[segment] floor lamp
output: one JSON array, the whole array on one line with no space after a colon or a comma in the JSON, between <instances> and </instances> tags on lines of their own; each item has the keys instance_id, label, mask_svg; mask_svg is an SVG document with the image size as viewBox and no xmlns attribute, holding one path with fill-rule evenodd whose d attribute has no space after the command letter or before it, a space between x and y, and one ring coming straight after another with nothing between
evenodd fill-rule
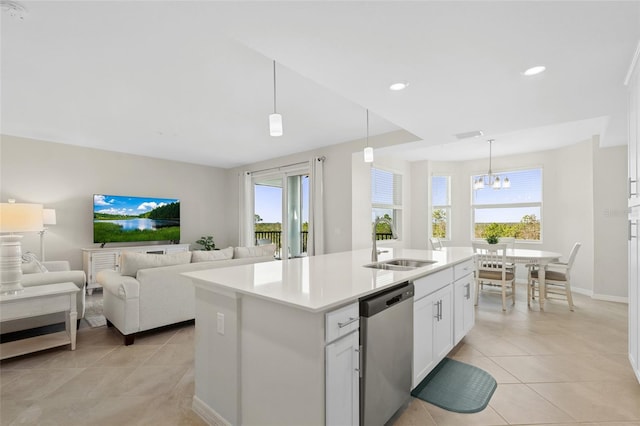
<instances>
[{"instance_id":1,"label":"floor lamp","mask_svg":"<svg viewBox=\"0 0 640 426\"><path fill-rule=\"evenodd\" d=\"M7 235L0 235L0 294L14 294L22 291L22 286L20 282L22 277L21 260L21 241L22 235L17 235L14 233L31 232L37 232L42 230L43 224L43 210L42 205L38 204L10 203L0 203L0 234L9 234Z\"/></svg>"},{"instance_id":2,"label":"floor lamp","mask_svg":"<svg viewBox=\"0 0 640 426\"><path fill-rule=\"evenodd\" d=\"M56 213L55 209L43 209L43 225L56 225ZM41 231L39 232L40 236L40 257L41 261L45 261L45 255L44 236L47 229L46 227L43 227Z\"/></svg>"}]
</instances>

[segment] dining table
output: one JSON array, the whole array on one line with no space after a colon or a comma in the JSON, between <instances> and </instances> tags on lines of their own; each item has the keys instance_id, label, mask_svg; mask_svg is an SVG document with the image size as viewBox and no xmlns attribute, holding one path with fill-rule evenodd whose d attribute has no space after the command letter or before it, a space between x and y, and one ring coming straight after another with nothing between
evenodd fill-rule
<instances>
[{"instance_id":1,"label":"dining table","mask_svg":"<svg viewBox=\"0 0 640 426\"><path fill-rule=\"evenodd\" d=\"M544 304L546 296L545 271L546 267L551 263L559 261L562 255L561 253L549 251L531 249L507 248L505 255L507 262L515 264L533 265L539 267L538 277L540 289L539 302L540 310L544 310Z\"/></svg>"}]
</instances>

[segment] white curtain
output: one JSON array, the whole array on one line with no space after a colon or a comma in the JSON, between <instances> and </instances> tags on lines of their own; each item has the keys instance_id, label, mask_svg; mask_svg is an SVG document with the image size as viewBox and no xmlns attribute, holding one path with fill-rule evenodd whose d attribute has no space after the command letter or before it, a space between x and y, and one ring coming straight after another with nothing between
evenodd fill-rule
<instances>
[{"instance_id":1,"label":"white curtain","mask_svg":"<svg viewBox=\"0 0 640 426\"><path fill-rule=\"evenodd\" d=\"M309 256L324 254L324 202L323 168L325 157L316 157L312 159L311 170L310 206L311 204L309 225L313 229L309 229L309 238L307 250Z\"/></svg>"},{"instance_id":2,"label":"white curtain","mask_svg":"<svg viewBox=\"0 0 640 426\"><path fill-rule=\"evenodd\" d=\"M239 175L239 186L240 190L239 205L239 246L254 246L254 237L253 192L251 172L245 171Z\"/></svg>"}]
</instances>

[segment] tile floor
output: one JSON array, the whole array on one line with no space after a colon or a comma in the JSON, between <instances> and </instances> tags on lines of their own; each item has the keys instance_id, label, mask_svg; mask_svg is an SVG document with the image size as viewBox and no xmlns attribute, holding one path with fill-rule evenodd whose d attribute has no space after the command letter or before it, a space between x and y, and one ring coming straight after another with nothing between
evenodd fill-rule
<instances>
[{"instance_id":1,"label":"tile floor","mask_svg":"<svg viewBox=\"0 0 640 426\"><path fill-rule=\"evenodd\" d=\"M572 314L563 301L549 301L544 312L539 312L536 303L529 311L523 299L503 314L498 295L481 294L475 328L449 356L485 369L495 377L499 385L488 407L478 414L458 414L445 411L415 398L394 421L395 426L505 425L514 424L640 426L640 387L627 361L627 305L596 301L581 295L575 295L576 309ZM194 389L193 350L194 326L184 326L139 336L133 346L124 347L120 336L107 327L79 329L76 352L60 348L0 362L0 425L198 425L205 424L190 409Z\"/></svg>"}]
</instances>

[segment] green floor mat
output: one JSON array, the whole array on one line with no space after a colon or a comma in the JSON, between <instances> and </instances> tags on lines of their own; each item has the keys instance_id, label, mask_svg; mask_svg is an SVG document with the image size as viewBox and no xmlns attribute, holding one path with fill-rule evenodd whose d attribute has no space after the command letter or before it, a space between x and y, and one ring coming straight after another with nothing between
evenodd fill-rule
<instances>
[{"instance_id":1,"label":"green floor mat","mask_svg":"<svg viewBox=\"0 0 640 426\"><path fill-rule=\"evenodd\" d=\"M473 413L481 411L486 407L497 386L495 379L489 374L483 370L468 364L448 358L444 358L410 394L415 397L447 410L460 413Z\"/></svg>"}]
</instances>

